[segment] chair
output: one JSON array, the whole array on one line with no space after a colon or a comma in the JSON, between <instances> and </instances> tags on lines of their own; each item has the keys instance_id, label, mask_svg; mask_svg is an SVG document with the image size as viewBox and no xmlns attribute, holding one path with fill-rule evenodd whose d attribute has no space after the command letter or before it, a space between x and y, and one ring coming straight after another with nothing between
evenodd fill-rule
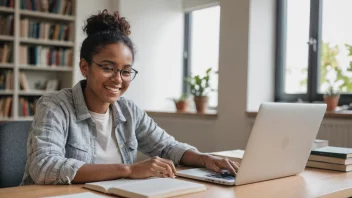
<instances>
[{"instance_id":1,"label":"chair","mask_svg":"<svg viewBox=\"0 0 352 198\"><path fill-rule=\"evenodd\" d=\"M24 173L27 155L27 140L29 131L32 121L16 121L12 122L0 123L0 188L11 187L18 186L21 182Z\"/></svg>"}]
</instances>

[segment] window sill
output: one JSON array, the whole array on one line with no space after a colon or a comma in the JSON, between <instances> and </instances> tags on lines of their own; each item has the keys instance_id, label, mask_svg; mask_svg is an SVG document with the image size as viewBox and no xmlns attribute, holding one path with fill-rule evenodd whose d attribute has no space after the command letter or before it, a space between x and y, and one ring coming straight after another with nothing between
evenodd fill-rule
<instances>
[{"instance_id":1,"label":"window sill","mask_svg":"<svg viewBox=\"0 0 352 198\"><path fill-rule=\"evenodd\" d=\"M329 118L346 119L352 119L352 110L343 110L339 111L327 111L325 114L324 118ZM252 117L255 118L258 112L252 111L248 111L250 112L246 112L246 113L248 117Z\"/></svg>"},{"instance_id":2,"label":"window sill","mask_svg":"<svg viewBox=\"0 0 352 198\"><path fill-rule=\"evenodd\" d=\"M208 119L212 120L217 118L217 111L213 110L209 110L203 114L200 114L194 111L191 111L183 113L172 111L164 110L162 111L146 111L149 116L154 117L159 117L178 118L195 118Z\"/></svg>"}]
</instances>

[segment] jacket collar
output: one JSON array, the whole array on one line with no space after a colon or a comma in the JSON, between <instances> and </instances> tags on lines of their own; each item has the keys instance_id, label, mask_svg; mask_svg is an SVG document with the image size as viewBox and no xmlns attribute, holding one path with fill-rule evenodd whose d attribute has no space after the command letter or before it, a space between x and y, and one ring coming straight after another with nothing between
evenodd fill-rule
<instances>
[{"instance_id":1,"label":"jacket collar","mask_svg":"<svg viewBox=\"0 0 352 198\"><path fill-rule=\"evenodd\" d=\"M73 101L74 104L77 121L78 122L79 122L86 119L91 118L91 116L87 107L84 97L83 90L86 86L86 80L82 80L76 84L72 89ZM122 112L120 106L118 102L114 102L113 104L110 104L110 109L112 110L113 116L115 119L116 126L118 122L124 122L126 121L125 117Z\"/></svg>"}]
</instances>

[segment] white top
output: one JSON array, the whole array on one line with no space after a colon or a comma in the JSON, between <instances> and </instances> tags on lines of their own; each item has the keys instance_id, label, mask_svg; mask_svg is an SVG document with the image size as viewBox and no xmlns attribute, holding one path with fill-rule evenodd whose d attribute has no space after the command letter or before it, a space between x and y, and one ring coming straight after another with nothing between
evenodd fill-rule
<instances>
[{"instance_id":1,"label":"white top","mask_svg":"<svg viewBox=\"0 0 352 198\"><path fill-rule=\"evenodd\" d=\"M92 117L92 118L96 125L97 134L96 147L96 151L95 164L121 164L122 162L122 157L117 143L116 136L113 129L112 120L112 113L109 108L105 114L100 114L93 112L89 111L89 112Z\"/></svg>"}]
</instances>

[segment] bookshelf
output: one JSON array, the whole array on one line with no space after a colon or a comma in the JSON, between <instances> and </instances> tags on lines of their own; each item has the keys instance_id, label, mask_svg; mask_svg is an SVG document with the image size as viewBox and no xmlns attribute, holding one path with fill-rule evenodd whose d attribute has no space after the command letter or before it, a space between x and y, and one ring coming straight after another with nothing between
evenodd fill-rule
<instances>
[{"instance_id":1,"label":"bookshelf","mask_svg":"<svg viewBox=\"0 0 352 198\"><path fill-rule=\"evenodd\" d=\"M32 120L36 101L44 94L54 90L46 90L46 86L48 81L55 79L58 83L57 89L70 88L73 86L74 71L73 66L76 49L75 48L76 14L75 9L76 0L42 0L38 1L18 0L2 0L0 3L0 25L2 20L6 22L4 26L9 27L7 32L0 32L0 121L13 121Z\"/></svg>"}]
</instances>

